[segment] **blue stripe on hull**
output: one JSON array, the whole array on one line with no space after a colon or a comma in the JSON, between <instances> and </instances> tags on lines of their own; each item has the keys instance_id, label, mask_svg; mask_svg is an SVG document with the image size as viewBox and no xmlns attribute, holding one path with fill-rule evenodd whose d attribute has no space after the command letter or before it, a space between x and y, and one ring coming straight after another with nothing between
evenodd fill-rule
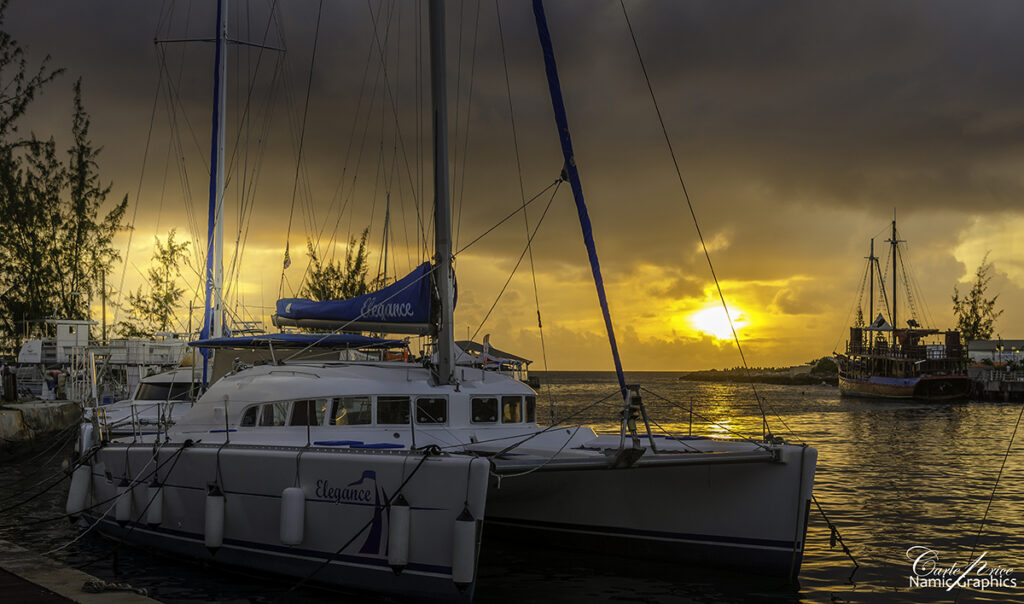
<instances>
[{"instance_id":1,"label":"blue stripe on hull","mask_svg":"<svg viewBox=\"0 0 1024 604\"><path fill-rule=\"evenodd\" d=\"M802 543L795 543L796 555L794 560L794 542L713 535L678 533L580 525L554 522L488 517L485 522L489 539L526 540L535 545L539 540L550 546L582 550L595 553L614 552L616 556L627 556L650 559L695 562L713 566L747 570L767 575L795 578L798 573L802 554ZM558 533L557 539L547 537L552 533Z\"/></svg>"}]
</instances>

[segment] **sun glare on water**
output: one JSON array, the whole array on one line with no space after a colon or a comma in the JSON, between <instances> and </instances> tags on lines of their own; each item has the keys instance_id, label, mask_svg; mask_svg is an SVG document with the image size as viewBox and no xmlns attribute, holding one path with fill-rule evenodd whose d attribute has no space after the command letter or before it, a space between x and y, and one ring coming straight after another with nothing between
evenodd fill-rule
<instances>
[{"instance_id":1,"label":"sun glare on water","mask_svg":"<svg viewBox=\"0 0 1024 604\"><path fill-rule=\"evenodd\" d=\"M721 305L707 307L693 313L689 317L689 322L696 331L712 336L720 340L733 340L733 334L730 325L729 316L733 317L731 324L738 334L748 323L740 309L731 308L728 316Z\"/></svg>"}]
</instances>

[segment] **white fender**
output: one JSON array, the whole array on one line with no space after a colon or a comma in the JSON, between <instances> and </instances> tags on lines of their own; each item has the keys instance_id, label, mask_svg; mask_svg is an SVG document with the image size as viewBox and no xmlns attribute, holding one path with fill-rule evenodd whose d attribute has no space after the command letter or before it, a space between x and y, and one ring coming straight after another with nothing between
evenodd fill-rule
<instances>
[{"instance_id":1,"label":"white fender","mask_svg":"<svg viewBox=\"0 0 1024 604\"><path fill-rule=\"evenodd\" d=\"M159 526L162 522L163 492L163 487L155 480L147 486L147 503L148 507L147 514L147 524L154 526Z\"/></svg>"},{"instance_id":2,"label":"white fender","mask_svg":"<svg viewBox=\"0 0 1024 604\"><path fill-rule=\"evenodd\" d=\"M304 541L305 494L303 490L297 487L283 489L281 497L280 540L284 545L299 545Z\"/></svg>"},{"instance_id":3,"label":"white fender","mask_svg":"<svg viewBox=\"0 0 1024 604\"><path fill-rule=\"evenodd\" d=\"M92 471L91 465L84 464L77 467L73 472L66 505L66 511L68 515L75 516L82 512L85 508L91 485Z\"/></svg>"},{"instance_id":4,"label":"white fender","mask_svg":"<svg viewBox=\"0 0 1024 604\"><path fill-rule=\"evenodd\" d=\"M209 485L205 505L205 546L210 549L214 550L222 545L223 541L225 518L225 497L216 483Z\"/></svg>"},{"instance_id":5,"label":"white fender","mask_svg":"<svg viewBox=\"0 0 1024 604\"><path fill-rule=\"evenodd\" d=\"M92 423L81 423L79 430L78 452L84 455L93 445L94 427Z\"/></svg>"},{"instance_id":6,"label":"white fender","mask_svg":"<svg viewBox=\"0 0 1024 604\"><path fill-rule=\"evenodd\" d=\"M477 542L477 523L468 508L464 508L462 512L454 522L452 564L452 580L460 588L464 588L472 584L475 578Z\"/></svg>"},{"instance_id":7,"label":"white fender","mask_svg":"<svg viewBox=\"0 0 1024 604\"><path fill-rule=\"evenodd\" d=\"M401 573L408 564L411 533L411 509L404 495L400 494L396 501L391 504L389 515L388 556L388 563L397 575Z\"/></svg>"},{"instance_id":8,"label":"white fender","mask_svg":"<svg viewBox=\"0 0 1024 604\"><path fill-rule=\"evenodd\" d=\"M115 518L118 523L122 524L126 523L131 519L133 494L131 485L127 479L123 477L117 488L117 494L118 496L115 507Z\"/></svg>"}]
</instances>

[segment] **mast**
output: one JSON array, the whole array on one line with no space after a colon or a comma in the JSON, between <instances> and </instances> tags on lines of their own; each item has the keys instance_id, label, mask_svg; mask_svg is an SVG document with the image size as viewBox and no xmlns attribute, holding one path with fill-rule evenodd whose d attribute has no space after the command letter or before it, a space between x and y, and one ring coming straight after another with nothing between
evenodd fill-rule
<instances>
[{"instance_id":1,"label":"mast","mask_svg":"<svg viewBox=\"0 0 1024 604\"><path fill-rule=\"evenodd\" d=\"M226 49L227 29L227 0L217 0L217 30L214 71L210 187L206 273L206 297L202 338L218 338L223 336L223 312L222 303L223 269L224 156L226 112L226 98L224 87L227 75ZM203 382L207 384L210 349L203 349Z\"/></svg>"},{"instance_id":2,"label":"mast","mask_svg":"<svg viewBox=\"0 0 1024 604\"><path fill-rule=\"evenodd\" d=\"M543 5L541 0L533 0L533 7L537 29L544 56L545 66L554 113L565 163L564 168L571 186L601 308L610 345L619 386L627 410L630 403L630 396L626 384L612 324L588 211L584 199L581 181L575 161L564 102L562 97L554 54ZM625 426L626 414L624 413L622 426Z\"/></svg>"},{"instance_id":3,"label":"mast","mask_svg":"<svg viewBox=\"0 0 1024 604\"><path fill-rule=\"evenodd\" d=\"M895 339L895 331L898 325L897 320L897 298L898 294L897 285L897 248L899 241L896 232L896 222L895 217L892 221L892 232L891 239L887 240L891 244L892 264L892 299L891 320L893 331L893 336Z\"/></svg>"},{"instance_id":4,"label":"mast","mask_svg":"<svg viewBox=\"0 0 1024 604\"><path fill-rule=\"evenodd\" d=\"M868 317L869 325L874 322L873 306L874 298L874 266L876 259L874 255L874 238L871 238L870 244L869 263L870 276L869 285L869 313Z\"/></svg>"},{"instance_id":5,"label":"mast","mask_svg":"<svg viewBox=\"0 0 1024 604\"><path fill-rule=\"evenodd\" d=\"M429 7L431 82L433 111L435 224L435 277L440 299L440 310L436 340L438 359L438 384L450 384L454 382L454 349L451 220L448 173L448 158L445 29L444 25L445 5L443 0L430 0Z\"/></svg>"}]
</instances>

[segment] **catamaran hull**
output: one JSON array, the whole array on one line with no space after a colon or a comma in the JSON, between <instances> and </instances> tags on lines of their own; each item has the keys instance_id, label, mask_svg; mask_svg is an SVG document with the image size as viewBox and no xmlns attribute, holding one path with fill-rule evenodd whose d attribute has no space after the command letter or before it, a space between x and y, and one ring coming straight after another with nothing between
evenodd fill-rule
<instances>
[{"instance_id":1,"label":"catamaran hull","mask_svg":"<svg viewBox=\"0 0 1024 604\"><path fill-rule=\"evenodd\" d=\"M933 376L918 378L889 378L883 377L851 378L840 375L839 380L840 395L894 399L910 399L938 401L963 399L969 396L971 389L971 379L966 376Z\"/></svg>"},{"instance_id":2,"label":"catamaran hull","mask_svg":"<svg viewBox=\"0 0 1024 604\"><path fill-rule=\"evenodd\" d=\"M424 600L467 601L473 597L473 582L459 586L452 580L457 518L467 509L475 520L484 518L488 470L487 461L467 456L431 456L417 469L422 455L383 451L303 450L293 447L224 446L195 446L173 458L179 445L165 444L155 462L151 445L121 446L115 444L101 449L92 468L91 502L98 505L94 514L104 514L97 528L105 535L143 547L203 561L277 574L357 591L378 592ZM407 565L398 575L389 567L389 499L407 478L402 492L411 507ZM300 485L305 495L302 542L297 545L282 544L282 491ZM224 494L223 537L220 547L208 548L207 496L215 483ZM130 520L117 523L114 500L123 476L132 484ZM151 525L148 511L154 497L148 487L155 477L163 487L161 521ZM471 545L470 576L474 576L482 523L477 522L476 544ZM155 475L152 468L162 465Z\"/></svg>"},{"instance_id":3,"label":"catamaran hull","mask_svg":"<svg viewBox=\"0 0 1024 604\"><path fill-rule=\"evenodd\" d=\"M777 461L765 457L732 463L713 460L682 465L663 465L599 471L583 469L539 471L494 482L488 494L487 540L502 536L528 540L534 545L667 561L686 561L796 579L801 563L817 453L812 447L780 446Z\"/></svg>"}]
</instances>

